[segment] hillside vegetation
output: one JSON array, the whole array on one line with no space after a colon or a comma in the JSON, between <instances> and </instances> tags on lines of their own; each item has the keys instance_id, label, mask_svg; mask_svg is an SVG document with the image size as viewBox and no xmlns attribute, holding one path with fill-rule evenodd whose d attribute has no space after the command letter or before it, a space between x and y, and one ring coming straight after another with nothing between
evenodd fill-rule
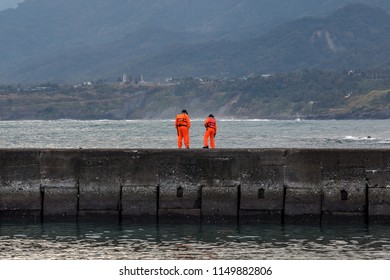
<instances>
[{"instance_id":1,"label":"hillside vegetation","mask_svg":"<svg viewBox=\"0 0 390 280\"><path fill-rule=\"evenodd\" d=\"M169 83L159 84L155 83L113 84L97 83L93 85L82 85L72 86L68 85L46 84L25 88L17 88L10 86L0 87L0 119L6 120L19 119L60 119L64 118L77 119L170 119L185 107L193 118L202 118L210 113L222 118L236 118L241 119L258 118L290 119L299 117L308 119L351 118L390 118L390 68L362 71L335 72L318 70L302 71L262 76L252 76L238 79L220 80L185 78Z\"/></svg>"},{"instance_id":2,"label":"hillside vegetation","mask_svg":"<svg viewBox=\"0 0 390 280\"><path fill-rule=\"evenodd\" d=\"M134 76L144 75L148 81L163 80L167 77L198 77L205 76L220 78L242 75L284 72L315 68L340 71L345 69L374 67L387 62L390 45L390 1L386 0L226 0L200 0L194 1L172 0L97 0L91 1L69 0L27 0L16 9L0 11L0 84L36 83L41 82L71 83L101 79L113 82L124 73Z\"/></svg>"}]
</instances>

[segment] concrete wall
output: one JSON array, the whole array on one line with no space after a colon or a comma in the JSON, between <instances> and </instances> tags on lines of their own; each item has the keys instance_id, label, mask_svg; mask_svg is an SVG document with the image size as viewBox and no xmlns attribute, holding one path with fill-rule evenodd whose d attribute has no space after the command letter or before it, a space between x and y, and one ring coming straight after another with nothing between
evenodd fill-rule
<instances>
[{"instance_id":1,"label":"concrete wall","mask_svg":"<svg viewBox=\"0 0 390 280\"><path fill-rule=\"evenodd\" d=\"M213 150L44 150L20 150L2 149L0 153L0 221L17 220L30 220L43 221L63 219L77 220L100 219L117 219L122 222L143 221L147 222L214 223L224 222L244 224L279 223L388 223L390 219L390 150L269 149Z\"/></svg>"}]
</instances>

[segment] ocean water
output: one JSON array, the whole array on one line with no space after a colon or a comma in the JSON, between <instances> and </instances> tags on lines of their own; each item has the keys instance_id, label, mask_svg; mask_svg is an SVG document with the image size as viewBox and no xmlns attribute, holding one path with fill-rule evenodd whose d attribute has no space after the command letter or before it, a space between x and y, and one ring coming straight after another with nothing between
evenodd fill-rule
<instances>
[{"instance_id":1,"label":"ocean water","mask_svg":"<svg viewBox=\"0 0 390 280\"><path fill-rule=\"evenodd\" d=\"M194 259L198 260L213 259L282 259L286 260L325 259L390 259L390 226L381 225L351 225L313 226L261 225L253 226L239 225L178 225L152 224L146 225L113 223L5 223L0 220L0 260L63 259L113 260L128 259L146 260L157 259ZM0 148L156 148L154 149L176 148L176 132L172 120L151 120L117 121L107 120L93 121L58 120L54 121L0 121ZM390 148L390 120L365 120L361 121L347 120L308 121L304 120L277 121L273 120L218 120L217 148L359 148L382 149ZM204 128L202 120L193 120L191 130L191 148L202 148Z\"/></svg>"},{"instance_id":2,"label":"ocean water","mask_svg":"<svg viewBox=\"0 0 390 280\"><path fill-rule=\"evenodd\" d=\"M46 223L42 224L2 224L0 228L0 260L123 260L127 259L140 260L156 260L160 259L169 260L177 259L186 260L205 260L212 259L219 260L330 260L371 260L390 259L390 228L386 226L328 226L324 227L310 226L284 226L278 225L244 226L239 227L226 225L137 225L73 223Z\"/></svg>"},{"instance_id":3,"label":"ocean water","mask_svg":"<svg viewBox=\"0 0 390 280\"><path fill-rule=\"evenodd\" d=\"M108 120L80 121L76 120L57 120L53 121L0 121L0 148L137 148L141 149L155 148L159 149L168 148L176 148L176 131L173 120L130 120L126 121ZM390 148L390 120L298 120L218 120L218 130L216 140L217 148ZM190 130L191 148L201 148L203 144L203 135L204 131L203 120L192 120L192 125Z\"/></svg>"}]
</instances>

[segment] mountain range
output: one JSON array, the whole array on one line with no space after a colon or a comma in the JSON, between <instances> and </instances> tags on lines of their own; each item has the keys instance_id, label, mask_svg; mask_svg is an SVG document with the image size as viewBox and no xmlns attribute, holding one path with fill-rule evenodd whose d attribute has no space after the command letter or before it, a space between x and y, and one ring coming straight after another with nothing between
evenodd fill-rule
<instances>
[{"instance_id":1,"label":"mountain range","mask_svg":"<svg viewBox=\"0 0 390 280\"><path fill-rule=\"evenodd\" d=\"M42 82L73 83L91 80L115 81L125 73L133 77L143 76L147 80L153 81L175 76L203 76L223 78L242 75L294 71L299 69L316 68L334 70L364 68L390 63L390 0L272 0L138 0L26 0L16 8L0 11L0 84L15 83L37 83Z\"/></svg>"}]
</instances>

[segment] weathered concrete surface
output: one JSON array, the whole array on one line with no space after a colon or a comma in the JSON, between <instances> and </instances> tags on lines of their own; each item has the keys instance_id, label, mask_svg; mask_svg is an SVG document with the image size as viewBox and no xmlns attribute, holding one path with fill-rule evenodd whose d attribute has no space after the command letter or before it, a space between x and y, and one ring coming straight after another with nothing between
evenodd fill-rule
<instances>
[{"instance_id":1,"label":"weathered concrete surface","mask_svg":"<svg viewBox=\"0 0 390 280\"><path fill-rule=\"evenodd\" d=\"M151 150L101 150L3 149L0 153L0 221L26 219L40 220L61 219L117 219L122 222L143 221L165 223L229 223L250 224L273 223L390 223L390 150L326 149L283 149Z\"/></svg>"}]
</instances>

